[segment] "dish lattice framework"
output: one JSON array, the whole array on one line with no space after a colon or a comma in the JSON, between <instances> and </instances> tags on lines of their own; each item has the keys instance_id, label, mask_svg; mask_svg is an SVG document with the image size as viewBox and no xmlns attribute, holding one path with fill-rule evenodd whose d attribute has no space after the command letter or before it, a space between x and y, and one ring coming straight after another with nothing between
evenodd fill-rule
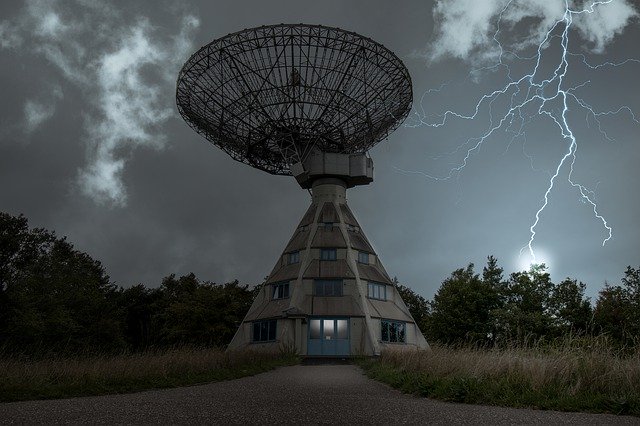
<instances>
[{"instance_id":1,"label":"dish lattice framework","mask_svg":"<svg viewBox=\"0 0 640 426\"><path fill-rule=\"evenodd\" d=\"M349 31L317 25L295 25L281 24L243 30L216 40L201 48L185 63L178 77L176 98L179 112L189 125L236 160L273 174L290 175L289 165L305 159L314 146L325 152L364 153L399 126L411 109L412 91L410 75L401 60L391 51L377 42Z\"/></svg>"}]
</instances>

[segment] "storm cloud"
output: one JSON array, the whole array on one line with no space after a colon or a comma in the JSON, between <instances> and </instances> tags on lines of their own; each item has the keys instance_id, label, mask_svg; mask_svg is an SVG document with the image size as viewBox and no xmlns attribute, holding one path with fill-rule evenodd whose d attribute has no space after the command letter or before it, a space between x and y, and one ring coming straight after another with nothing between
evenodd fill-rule
<instances>
[{"instance_id":1,"label":"storm cloud","mask_svg":"<svg viewBox=\"0 0 640 426\"><path fill-rule=\"evenodd\" d=\"M170 92L182 59L191 49L191 40L199 22L195 15L181 14L179 33L170 33L156 26L146 17L129 18L125 10L119 9L115 3L77 0L28 0L20 13L10 21L0 22L0 45L4 49L27 49L31 54L43 56L58 71L58 77L79 87L90 102L90 109L84 112L83 120L86 163L78 172L77 183L82 193L101 203L124 206L128 194L121 178L128 158L136 148L142 146L161 150L167 140L162 127L174 113L173 102L165 93ZM41 99L29 99L24 103L25 126L31 133L55 113L56 101L62 96L59 89L53 89L51 93L44 93Z\"/></svg>"},{"instance_id":2,"label":"storm cloud","mask_svg":"<svg viewBox=\"0 0 640 426\"><path fill-rule=\"evenodd\" d=\"M430 298L448 273L472 261L479 266L493 253L508 272L521 268L518 257L558 156L565 152L566 144L550 121L530 115L526 132L518 138L508 131L496 132L454 179L439 181L397 171L404 168L442 176L459 163L460 143L487 130L487 109L479 121L460 120L447 127L411 126L425 114L437 120L448 109L472 113L478 96L505 84L509 77L502 67L469 76L472 69L492 66L499 53L493 38L504 2L484 0L471 1L301 0L194 1L142 0L134 2L77 0L25 1L0 1L0 79L3 83L0 104L0 210L28 216L31 225L54 230L103 263L115 283L125 286L141 283L156 287L165 275L195 273L199 278L220 282L236 279L256 285L268 274L309 204L309 196L291 177L272 176L235 161L194 132L176 113L175 83L180 67L199 46L240 29L275 23L317 23L354 31L384 44L405 62L414 86L414 109L406 123L370 151L375 165L375 182L348 190L349 203L389 274ZM559 180L537 230L536 249L555 281L570 276L588 283L588 294L594 296L606 280L617 282L628 264L637 266L640 258L640 201L634 196L640 172L639 126L629 114L640 111L636 87L640 62L628 61L624 66L588 68L581 59L597 64L621 63L630 58L640 58L638 17L629 0L618 0L595 8L593 14L574 15L571 43L572 55L570 82L576 96L597 108L599 122L578 107L569 112L580 147L575 178L593 191L601 211L613 229L613 238L602 248L603 228L567 181ZM563 1L512 1L504 12L501 42L526 57L562 11ZM623 105L629 106L619 114L604 114ZM524 70L512 61L514 75ZM504 104L493 102L494 113Z\"/></svg>"},{"instance_id":3,"label":"storm cloud","mask_svg":"<svg viewBox=\"0 0 640 426\"><path fill-rule=\"evenodd\" d=\"M477 63L488 63L496 60L502 51L501 47L516 53L531 47L537 47L557 23L562 20L567 10L565 0L536 0L526 1L504 0L438 0L433 9L436 36L428 50L428 58L433 61L448 57L456 58ZM637 17L638 13L627 0L616 1L568 3L572 18L572 25L592 52L599 53ZM498 30L513 35L509 40L504 37L494 39ZM517 36L513 37L516 25L518 28Z\"/></svg>"}]
</instances>

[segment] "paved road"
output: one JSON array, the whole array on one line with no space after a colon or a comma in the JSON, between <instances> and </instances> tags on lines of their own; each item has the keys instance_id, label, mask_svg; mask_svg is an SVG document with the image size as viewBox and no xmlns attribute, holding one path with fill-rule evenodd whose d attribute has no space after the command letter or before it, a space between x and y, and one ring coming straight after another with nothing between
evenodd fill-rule
<instances>
[{"instance_id":1,"label":"paved road","mask_svg":"<svg viewBox=\"0 0 640 426\"><path fill-rule=\"evenodd\" d=\"M148 391L132 394L43 401L32 401L0 404L0 424L204 424L369 424L579 424L640 424L640 418L574 413L566 413L445 403L406 395L365 377L357 367L352 365L309 365L286 367L255 376L226 382L164 390Z\"/></svg>"}]
</instances>

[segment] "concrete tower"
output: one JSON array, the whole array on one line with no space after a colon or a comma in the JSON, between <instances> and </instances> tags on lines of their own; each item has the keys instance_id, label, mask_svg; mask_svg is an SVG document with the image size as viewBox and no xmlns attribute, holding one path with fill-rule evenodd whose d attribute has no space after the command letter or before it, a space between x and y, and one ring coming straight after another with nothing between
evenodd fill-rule
<instances>
[{"instance_id":1,"label":"concrete tower","mask_svg":"<svg viewBox=\"0 0 640 426\"><path fill-rule=\"evenodd\" d=\"M376 355L385 347L423 349L428 347L427 343L379 258L347 204L347 188L370 183L373 179L372 159L363 154L350 155L313 152L303 164L298 163L292 167L295 176L302 187L312 189L312 202L268 277L230 344L230 350L248 346L273 350L284 348L295 348L301 355L326 356Z\"/></svg>"}]
</instances>

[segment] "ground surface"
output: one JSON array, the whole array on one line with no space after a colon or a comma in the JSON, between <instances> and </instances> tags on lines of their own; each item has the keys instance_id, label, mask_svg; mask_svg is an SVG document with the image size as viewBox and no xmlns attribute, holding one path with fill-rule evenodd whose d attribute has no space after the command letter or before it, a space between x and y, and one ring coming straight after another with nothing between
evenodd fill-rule
<instances>
[{"instance_id":1,"label":"ground surface","mask_svg":"<svg viewBox=\"0 0 640 426\"><path fill-rule=\"evenodd\" d=\"M331 424L574 424L578 425L597 424L640 424L640 418L576 413L567 413L445 403L403 394L385 385L366 378L358 367L351 365L300 365L282 368L255 376L224 382L196 386L129 394L42 401L32 401L0 404L0 424L133 424Z\"/></svg>"}]
</instances>

